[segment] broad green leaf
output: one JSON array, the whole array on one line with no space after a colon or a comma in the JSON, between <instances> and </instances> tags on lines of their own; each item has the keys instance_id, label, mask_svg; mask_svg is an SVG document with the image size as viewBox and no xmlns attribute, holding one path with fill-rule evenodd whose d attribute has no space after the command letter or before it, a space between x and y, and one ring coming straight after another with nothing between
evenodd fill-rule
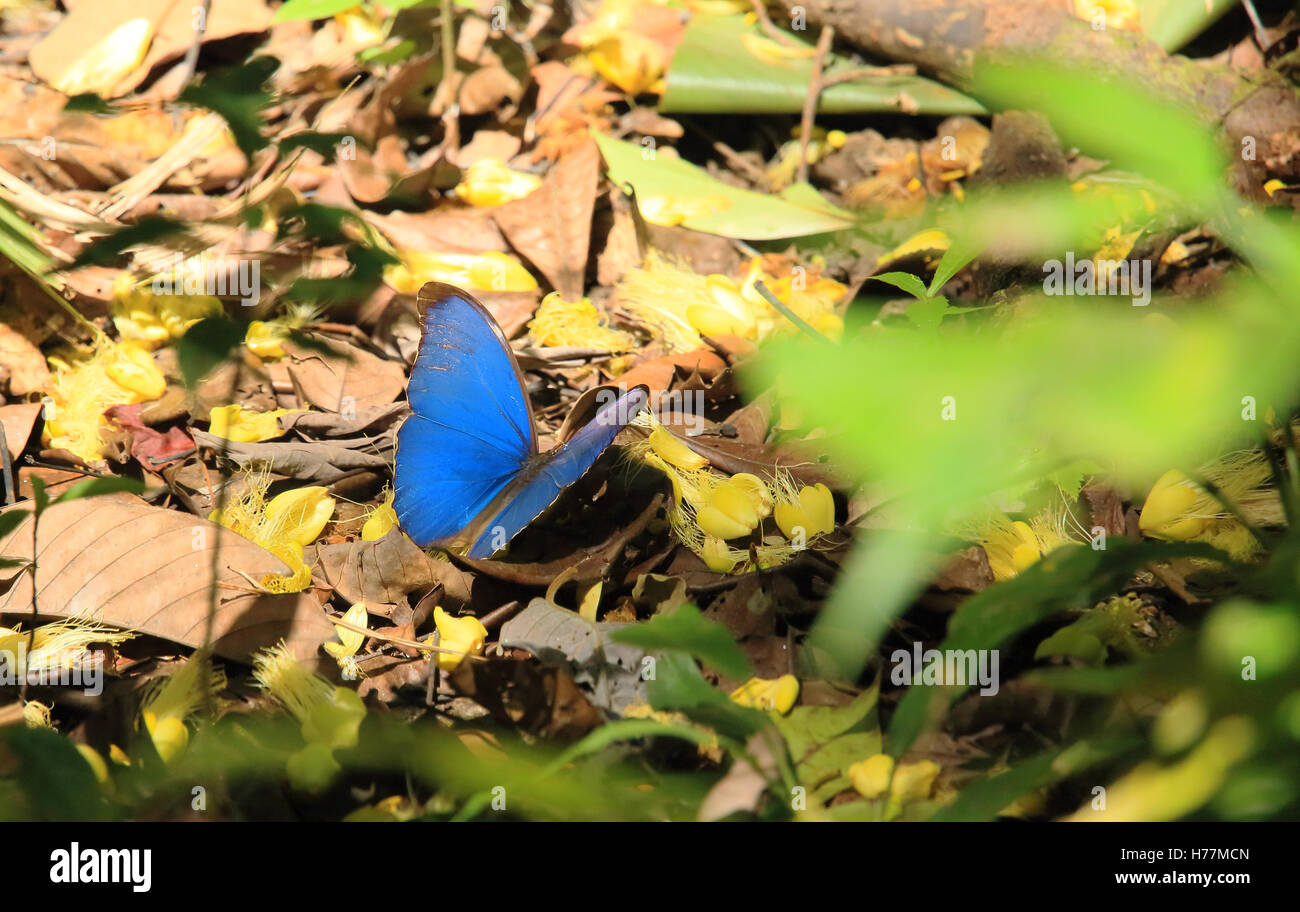
<instances>
[{"instance_id":1,"label":"broad green leaf","mask_svg":"<svg viewBox=\"0 0 1300 912\"><path fill-rule=\"evenodd\" d=\"M358 5L354 0L287 0L276 12L273 22L282 22L328 18Z\"/></svg>"},{"instance_id":2,"label":"broad green leaf","mask_svg":"<svg viewBox=\"0 0 1300 912\"><path fill-rule=\"evenodd\" d=\"M771 41L757 25L746 24L744 16L694 15L677 47L667 75L667 87L658 107L665 113L788 114L801 112L812 73L812 58L757 57L750 49ZM918 76L882 75L865 77L830 87L819 98L819 112L832 114L877 111L906 111L932 115L983 113L980 103L937 82ZM827 60L826 74L832 75L860 66L833 53ZM792 44L809 51L812 46L798 35L789 34Z\"/></svg>"},{"instance_id":3,"label":"broad green leaf","mask_svg":"<svg viewBox=\"0 0 1300 912\"><path fill-rule=\"evenodd\" d=\"M918 300L922 300L928 297L928 293L925 283L918 277L910 273L894 271L871 276L871 280L885 283L895 287L911 295Z\"/></svg>"},{"instance_id":4,"label":"broad green leaf","mask_svg":"<svg viewBox=\"0 0 1300 912\"><path fill-rule=\"evenodd\" d=\"M15 776L37 819L49 821L81 821L106 819L112 816L102 796L98 782L89 764L69 739L47 728L29 728L20 725L6 730L0 738L7 752L16 762Z\"/></svg>"},{"instance_id":5,"label":"broad green leaf","mask_svg":"<svg viewBox=\"0 0 1300 912\"><path fill-rule=\"evenodd\" d=\"M1105 594L1114 591L1137 569L1149 563L1185 557L1223 558L1215 549L1201 543L1167 544L1113 540L1105 552L1086 547L1060 547L1011 580L989 587L963 603L950 620L946 637L937 648L941 650L998 650L1016 634L1065 610L1089 608ZM952 701L967 688L960 686L929 686L913 683L892 717L888 734L888 751L896 757L904 754L938 708Z\"/></svg>"},{"instance_id":6,"label":"broad green leaf","mask_svg":"<svg viewBox=\"0 0 1300 912\"><path fill-rule=\"evenodd\" d=\"M748 240L766 240L804 236L843 229L855 223L852 214L827 203L811 187L789 187L783 196L770 196L724 184L689 162L645 149L641 146L593 133L607 165L610 178L617 184L632 183L641 206L656 198L703 204L710 210L702 214L687 216L682 223L685 227L707 233ZM647 159L643 153L654 154Z\"/></svg>"},{"instance_id":7,"label":"broad green leaf","mask_svg":"<svg viewBox=\"0 0 1300 912\"><path fill-rule=\"evenodd\" d=\"M1185 0L1137 0L1143 34L1167 51L1175 51L1204 31L1232 8L1240 5L1240 0L1204 0L1200 2L1189 2Z\"/></svg>"},{"instance_id":8,"label":"broad green leaf","mask_svg":"<svg viewBox=\"0 0 1300 912\"><path fill-rule=\"evenodd\" d=\"M6 537L25 521L30 515L29 511L17 508L12 508L0 513L0 539Z\"/></svg>"},{"instance_id":9,"label":"broad green leaf","mask_svg":"<svg viewBox=\"0 0 1300 912\"><path fill-rule=\"evenodd\" d=\"M655 677L647 682L647 694L650 705L657 710L677 710L683 712L692 720L716 729L720 734L742 741L771 723L767 713L734 704L723 692L706 681L690 656L681 652L673 651L660 656L655 665Z\"/></svg>"},{"instance_id":10,"label":"broad green leaf","mask_svg":"<svg viewBox=\"0 0 1300 912\"><path fill-rule=\"evenodd\" d=\"M737 645L730 631L719 623L706 619L695 605L687 603L668 613L658 615L646 621L622 628L609 635L613 641L640 647L648 652L667 650L681 650L732 678L743 679L752 676L752 665Z\"/></svg>"}]
</instances>

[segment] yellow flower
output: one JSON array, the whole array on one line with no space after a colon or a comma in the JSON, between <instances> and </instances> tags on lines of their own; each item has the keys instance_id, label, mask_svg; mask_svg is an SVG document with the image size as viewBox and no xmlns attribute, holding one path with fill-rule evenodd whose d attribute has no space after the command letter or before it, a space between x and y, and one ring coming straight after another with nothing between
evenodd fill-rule
<instances>
[{"instance_id":1,"label":"yellow flower","mask_svg":"<svg viewBox=\"0 0 1300 912\"><path fill-rule=\"evenodd\" d=\"M847 772L856 791L864 797L870 799L875 799L883 795L889 787L894 768L894 757L881 753L853 764L848 768Z\"/></svg>"},{"instance_id":2,"label":"yellow flower","mask_svg":"<svg viewBox=\"0 0 1300 912\"><path fill-rule=\"evenodd\" d=\"M182 336L194 324L207 317L221 316L225 311L219 298L210 295L154 294L147 284L137 285L125 277L115 286L111 303L111 311L114 325L123 340L148 349L154 349Z\"/></svg>"},{"instance_id":3,"label":"yellow flower","mask_svg":"<svg viewBox=\"0 0 1300 912\"><path fill-rule=\"evenodd\" d=\"M539 346L569 346L598 349L610 352L629 351L635 345L632 337L628 334L608 327L606 317L593 306L587 297L575 302L567 302L555 291L544 298L528 327L530 341Z\"/></svg>"},{"instance_id":4,"label":"yellow flower","mask_svg":"<svg viewBox=\"0 0 1300 912\"><path fill-rule=\"evenodd\" d=\"M724 540L746 536L756 528L760 519L747 487L729 479L713 487L706 495L706 502L696 509L696 522L708 534Z\"/></svg>"},{"instance_id":5,"label":"yellow flower","mask_svg":"<svg viewBox=\"0 0 1300 912\"><path fill-rule=\"evenodd\" d=\"M166 387L165 378L148 352L134 346L116 343L105 337L100 337L89 354L68 361L54 355L48 359L52 372L52 396L46 411L46 424L42 439L49 447L67 449L88 462L100 462L103 443L100 435L107 422L103 413L112 406L146 401L162 395Z\"/></svg>"},{"instance_id":6,"label":"yellow flower","mask_svg":"<svg viewBox=\"0 0 1300 912\"><path fill-rule=\"evenodd\" d=\"M401 293L414 294L428 281L444 282L470 290L497 291L531 291L539 288L536 280L517 259L505 253L493 251L482 254L441 253L406 251L401 254L402 264L385 267L384 279L389 286Z\"/></svg>"},{"instance_id":7,"label":"yellow flower","mask_svg":"<svg viewBox=\"0 0 1300 912\"><path fill-rule=\"evenodd\" d=\"M71 668L82 659L87 647L97 642L115 646L135 637L135 633L115 629L80 618L70 618L37 627L32 631L31 646L27 656L27 669L49 671L60 668Z\"/></svg>"},{"instance_id":8,"label":"yellow flower","mask_svg":"<svg viewBox=\"0 0 1300 912\"><path fill-rule=\"evenodd\" d=\"M456 196L474 207L492 207L526 196L539 187L542 181L540 177L511 169L502 160L491 158L477 160L466 169L461 181L455 188Z\"/></svg>"},{"instance_id":9,"label":"yellow flower","mask_svg":"<svg viewBox=\"0 0 1300 912\"><path fill-rule=\"evenodd\" d=\"M213 407L210 412L210 427L209 431L212 435L236 442L259 442L278 437L285 433L277 423L280 416L306 411L302 409L277 409L267 412L244 411L240 404Z\"/></svg>"},{"instance_id":10,"label":"yellow flower","mask_svg":"<svg viewBox=\"0 0 1300 912\"><path fill-rule=\"evenodd\" d=\"M886 819L897 815L904 804L912 801L925 800L931 796L935 779L940 771L939 765L929 760L895 766L894 758L886 754L879 754L853 764L846 771L856 791L868 799L879 799L888 788L889 796L885 812Z\"/></svg>"},{"instance_id":11,"label":"yellow flower","mask_svg":"<svg viewBox=\"0 0 1300 912\"><path fill-rule=\"evenodd\" d=\"M814 486L804 486L798 491L797 502L781 502L774 505L773 514L778 526L788 539L794 540L802 530L803 539L807 541L817 536L831 532L834 528L834 499L828 487L824 484L819 483Z\"/></svg>"},{"instance_id":12,"label":"yellow flower","mask_svg":"<svg viewBox=\"0 0 1300 912\"><path fill-rule=\"evenodd\" d=\"M327 642L323 644L324 648L338 663L341 669L352 677L360 677L360 670L354 657L366 639L366 634L335 624L336 633L340 642ZM368 613L364 601L352 605L344 614L341 620L355 627L368 628Z\"/></svg>"},{"instance_id":13,"label":"yellow flower","mask_svg":"<svg viewBox=\"0 0 1300 912\"><path fill-rule=\"evenodd\" d=\"M649 437L649 444L654 453L670 465L681 469L690 470L702 468L709 460L697 453L664 426L656 424L651 431Z\"/></svg>"},{"instance_id":14,"label":"yellow flower","mask_svg":"<svg viewBox=\"0 0 1300 912\"><path fill-rule=\"evenodd\" d=\"M200 706L209 694L213 694L227 686L223 669L213 667L210 658L206 653L196 652L159 685L155 685L141 704L140 716L160 758L169 763L178 756L188 744L189 732L185 722Z\"/></svg>"},{"instance_id":15,"label":"yellow flower","mask_svg":"<svg viewBox=\"0 0 1300 912\"><path fill-rule=\"evenodd\" d=\"M1159 478L1148 494L1139 517L1139 529L1152 537L1175 541L1187 541L1202 533L1211 517L1195 515L1207 498L1201 488L1190 481L1185 474L1175 469L1167 472Z\"/></svg>"},{"instance_id":16,"label":"yellow flower","mask_svg":"<svg viewBox=\"0 0 1300 912\"><path fill-rule=\"evenodd\" d=\"M245 337L245 346L253 353L264 359L273 359L282 357L286 354L280 342L288 338L287 330L277 322L259 321L250 322Z\"/></svg>"},{"instance_id":17,"label":"yellow flower","mask_svg":"<svg viewBox=\"0 0 1300 912\"><path fill-rule=\"evenodd\" d=\"M265 496L269 483L269 474L250 475L244 494L223 511L213 511L209 518L257 544L285 562L294 573L288 577L265 576L259 583L273 593L296 592L306 588L311 583L311 572L303 560L303 548L316 540L333 514L335 502L324 486L310 486L287 491L266 502Z\"/></svg>"},{"instance_id":18,"label":"yellow flower","mask_svg":"<svg viewBox=\"0 0 1300 912\"><path fill-rule=\"evenodd\" d=\"M771 514L773 509L773 496L767 485L757 476L750 473L738 473L730 477L730 484L746 493L760 520L765 518Z\"/></svg>"},{"instance_id":19,"label":"yellow flower","mask_svg":"<svg viewBox=\"0 0 1300 912\"><path fill-rule=\"evenodd\" d=\"M706 534L698 553L708 567L716 573L731 573L739 561L733 554L732 550L722 539Z\"/></svg>"},{"instance_id":20,"label":"yellow flower","mask_svg":"<svg viewBox=\"0 0 1300 912\"><path fill-rule=\"evenodd\" d=\"M1003 581L1014 577L1040 559L1041 551L1038 540L1029 525L1022 521L1010 521L1003 516L994 522L980 541L986 552L995 580Z\"/></svg>"},{"instance_id":21,"label":"yellow flower","mask_svg":"<svg viewBox=\"0 0 1300 912\"><path fill-rule=\"evenodd\" d=\"M38 701L33 700L23 703L23 715L25 724L29 727L36 728L53 728L50 716L52 707Z\"/></svg>"},{"instance_id":22,"label":"yellow flower","mask_svg":"<svg viewBox=\"0 0 1300 912\"><path fill-rule=\"evenodd\" d=\"M366 713L365 706L356 692L344 687L335 687L327 680L312 672L291 656L282 644L258 653L253 657L253 673L258 685L285 707L299 722L305 739L330 750L355 746L360 724Z\"/></svg>"},{"instance_id":23,"label":"yellow flower","mask_svg":"<svg viewBox=\"0 0 1300 912\"><path fill-rule=\"evenodd\" d=\"M788 713L795 703L799 692L799 682L794 675L787 674L775 679L752 678L730 694L730 699L739 705L764 710L773 710L782 714Z\"/></svg>"},{"instance_id":24,"label":"yellow flower","mask_svg":"<svg viewBox=\"0 0 1300 912\"><path fill-rule=\"evenodd\" d=\"M394 507L394 492L389 489L380 505L368 516L361 529L360 538L364 541L376 541L385 537L390 530L399 523Z\"/></svg>"},{"instance_id":25,"label":"yellow flower","mask_svg":"<svg viewBox=\"0 0 1300 912\"><path fill-rule=\"evenodd\" d=\"M438 652L437 657L438 667L446 671L451 671L458 667L465 655L476 655L481 652L489 632L477 618L470 616L452 617L439 606L435 608L434 616L439 638L438 646L443 649L454 650L456 653ZM424 642L432 644L434 636L430 635Z\"/></svg>"}]
</instances>

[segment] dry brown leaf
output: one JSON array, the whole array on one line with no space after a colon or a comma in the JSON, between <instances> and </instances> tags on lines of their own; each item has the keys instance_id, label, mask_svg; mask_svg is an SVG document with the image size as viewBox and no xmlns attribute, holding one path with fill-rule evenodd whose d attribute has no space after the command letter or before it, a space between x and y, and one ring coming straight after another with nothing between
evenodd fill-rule
<instances>
[{"instance_id":1,"label":"dry brown leaf","mask_svg":"<svg viewBox=\"0 0 1300 912\"><path fill-rule=\"evenodd\" d=\"M30 340L4 323L0 323L0 370L8 374L10 394L14 396L24 396L30 393L46 391L51 379L45 358Z\"/></svg>"},{"instance_id":2,"label":"dry brown leaf","mask_svg":"<svg viewBox=\"0 0 1300 912\"><path fill-rule=\"evenodd\" d=\"M318 546L316 572L319 578L350 602L366 601L392 604L400 602L410 592L442 584L446 597L442 603L446 608L457 602L463 604L469 600L471 577L448 562L433 560L398 529L394 528L383 538L375 541L360 541Z\"/></svg>"},{"instance_id":3,"label":"dry brown leaf","mask_svg":"<svg viewBox=\"0 0 1300 912\"><path fill-rule=\"evenodd\" d=\"M368 407L386 405L394 401L405 388L405 368L400 362L383 359L356 346L315 335L314 340L327 351L308 349L290 342L282 343L289 358L284 362L310 403L323 410L336 412L353 411L358 414Z\"/></svg>"},{"instance_id":4,"label":"dry brown leaf","mask_svg":"<svg viewBox=\"0 0 1300 912\"><path fill-rule=\"evenodd\" d=\"M25 447L31 435L37 417L43 407L38 403L18 403L0 406L0 424L4 429L5 439L12 458L16 459Z\"/></svg>"},{"instance_id":5,"label":"dry brown leaf","mask_svg":"<svg viewBox=\"0 0 1300 912\"><path fill-rule=\"evenodd\" d=\"M87 617L106 624L139 631L191 647L203 646L207 619L213 550L217 549L218 602L212 626L213 652L230 659L245 660L255 651L284 639L293 655L309 659L335 632L311 594L273 595L252 591L247 580L291 573L288 567L264 549L206 520L149 504L130 495L107 495L52 505L42 516L39 529L37 608L41 617ZM0 574L11 586L0 598L0 614L19 616L32 613L32 574L11 568ZM0 555L23 560L32 559L33 530L31 516L0 542Z\"/></svg>"},{"instance_id":6,"label":"dry brown leaf","mask_svg":"<svg viewBox=\"0 0 1300 912\"><path fill-rule=\"evenodd\" d=\"M494 216L510 244L533 264L567 301L577 301L582 297L599 172L600 155L594 142L587 142L556 164L539 187L527 196L494 209Z\"/></svg>"},{"instance_id":7,"label":"dry brown leaf","mask_svg":"<svg viewBox=\"0 0 1300 912\"><path fill-rule=\"evenodd\" d=\"M67 5L72 9L49 34L30 51L29 60L33 73L46 83L57 84L94 46L115 29L135 19L146 19L154 29L153 39L141 64L116 83L108 97L118 97L132 90L147 78L154 66L183 55L195 39L193 5L172 0L82 0ZM265 30L270 24L271 14L265 0L213 0L201 39L208 42Z\"/></svg>"}]
</instances>

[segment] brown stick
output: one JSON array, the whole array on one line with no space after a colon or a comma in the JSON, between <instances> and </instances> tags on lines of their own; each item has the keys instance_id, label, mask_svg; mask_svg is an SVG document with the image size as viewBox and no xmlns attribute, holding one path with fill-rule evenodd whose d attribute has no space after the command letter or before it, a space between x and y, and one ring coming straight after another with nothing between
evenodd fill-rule
<instances>
[{"instance_id":1,"label":"brown stick","mask_svg":"<svg viewBox=\"0 0 1300 912\"><path fill-rule=\"evenodd\" d=\"M835 32L834 26L826 25L821 30L813 62L813 67L801 114L799 162L796 180L801 183L807 181L808 171L807 153L816 109L823 86L822 76L825 63Z\"/></svg>"}]
</instances>

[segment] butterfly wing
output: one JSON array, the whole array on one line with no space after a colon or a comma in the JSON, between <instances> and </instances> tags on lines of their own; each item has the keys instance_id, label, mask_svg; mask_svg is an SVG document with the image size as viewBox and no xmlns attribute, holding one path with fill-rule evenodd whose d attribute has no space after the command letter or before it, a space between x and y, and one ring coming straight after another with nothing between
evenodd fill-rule
<instances>
[{"instance_id":1,"label":"butterfly wing","mask_svg":"<svg viewBox=\"0 0 1300 912\"><path fill-rule=\"evenodd\" d=\"M563 490L583 476L611 443L620 431L648 402L648 388L639 386L624 393L613 402L605 406L565 444L535 460L532 471L524 473L501 498L501 507L483 520L467 556L479 558L491 556L555 501Z\"/></svg>"},{"instance_id":2,"label":"butterfly wing","mask_svg":"<svg viewBox=\"0 0 1300 912\"><path fill-rule=\"evenodd\" d=\"M537 446L523 378L502 331L482 304L455 287L439 283L426 283L416 297L422 314L422 337L407 392L412 412L397 434L394 506L403 530L423 547L457 533L488 507L536 453Z\"/></svg>"}]
</instances>

